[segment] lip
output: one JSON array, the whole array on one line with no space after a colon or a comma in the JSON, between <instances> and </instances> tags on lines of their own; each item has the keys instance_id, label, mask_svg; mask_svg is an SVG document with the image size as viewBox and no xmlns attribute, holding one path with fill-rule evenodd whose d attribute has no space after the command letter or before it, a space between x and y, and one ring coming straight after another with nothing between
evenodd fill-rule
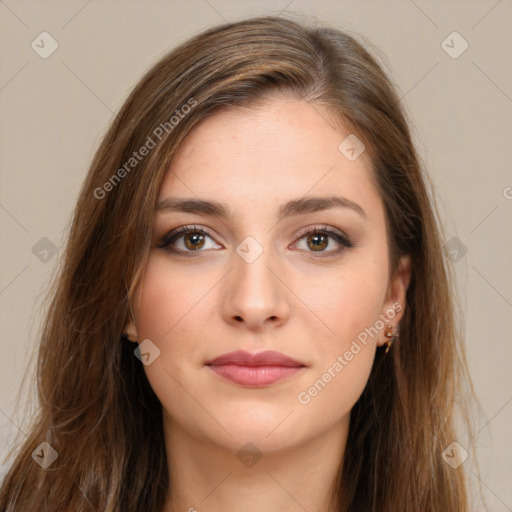
<instances>
[{"instance_id":1,"label":"lip","mask_svg":"<svg viewBox=\"0 0 512 512\"><path fill-rule=\"evenodd\" d=\"M224 354L205 363L209 368L222 378L241 385L249 387L258 387L267 386L290 377L301 371L306 365L279 352L273 351L266 351L255 354L241 350Z\"/></svg>"}]
</instances>

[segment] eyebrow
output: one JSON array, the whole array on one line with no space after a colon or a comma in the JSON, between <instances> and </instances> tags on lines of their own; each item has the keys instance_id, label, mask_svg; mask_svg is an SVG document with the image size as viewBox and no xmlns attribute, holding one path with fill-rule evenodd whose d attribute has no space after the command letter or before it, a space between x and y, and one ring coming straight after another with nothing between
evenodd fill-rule
<instances>
[{"instance_id":1,"label":"eyebrow","mask_svg":"<svg viewBox=\"0 0 512 512\"><path fill-rule=\"evenodd\" d=\"M334 196L325 196L323 197L307 197L291 200L281 206L279 212L279 220L286 217L325 210L333 208L344 208L353 210L366 219L367 215L364 209L357 203L344 197ZM175 198L169 197L158 202L156 206L156 212L172 212L193 213L213 216L222 219L227 219L233 217L227 205L214 200L205 200L193 198Z\"/></svg>"}]
</instances>

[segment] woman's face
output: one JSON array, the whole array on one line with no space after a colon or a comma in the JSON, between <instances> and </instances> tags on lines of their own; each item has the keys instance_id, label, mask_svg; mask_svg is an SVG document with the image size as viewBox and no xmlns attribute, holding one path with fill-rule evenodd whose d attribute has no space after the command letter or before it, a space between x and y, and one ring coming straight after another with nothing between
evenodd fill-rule
<instances>
[{"instance_id":1,"label":"woman's face","mask_svg":"<svg viewBox=\"0 0 512 512\"><path fill-rule=\"evenodd\" d=\"M143 278L134 295L134 323L127 329L141 341L145 372L164 409L164 426L199 440L236 451L251 441L260 451L284 449L304 443L325 432L348 427L349 413L367 383L377 346L385 343L384 329L387 324L396 326L401 318L409 275L406 259L403 271L391 280L388 271L388 245L383 204L371 180L368 160L351 138L339 146L350 133L340 133L327 123L321 111L300 100L273 99L256 109L217 113L197 126L183 142L161 186L153 232L153 244ZM249 356L272 350L294 360L285 362L274 354L251 362L236 355L209 365L216 357L242 350ZM180 227L190 227L190 232L168 235Z\"/></svg>"}]
</instances>

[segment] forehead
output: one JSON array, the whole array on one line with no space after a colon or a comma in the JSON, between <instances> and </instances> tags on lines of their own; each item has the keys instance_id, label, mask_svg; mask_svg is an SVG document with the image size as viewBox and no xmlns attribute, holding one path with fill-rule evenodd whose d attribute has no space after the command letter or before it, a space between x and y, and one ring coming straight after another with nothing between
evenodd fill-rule
<instances>
[{"instance_id":1,"label":"forehead","mask_svg":"<svg viewBox=\"0 0 512 512\"><path fill-rule=\"evenodd\" d=\"M355 201L367 204L369 211L378 207L379 197L371 179L370 164L364 153L352 162L340 151L339 144L351 134L338 128L331 123L323 110L304 101L287 99L272 99L255 108L224 110L202 120L187 136L174 156L169 170L162 183L159 200L169 197L212 197L232 205L243 212L244 207L278 208L286 199L312 195L338 194Z\"/></svg>"}]
</instances>

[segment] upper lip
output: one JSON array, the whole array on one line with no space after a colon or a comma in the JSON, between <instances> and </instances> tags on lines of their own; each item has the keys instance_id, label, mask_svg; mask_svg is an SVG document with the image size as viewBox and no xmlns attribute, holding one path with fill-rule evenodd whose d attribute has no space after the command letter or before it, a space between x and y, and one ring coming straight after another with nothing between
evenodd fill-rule
<instances>
[{"instance_id":1,"label":"upper lip","mask_svg":"<svg viewBox=\"0 0 512 512\"><path fill-rule=\"evenodd\" d=\"M224 365L228 364L244 366L276 366L299 367L305 366L304 364L287 356L282 353L274 351L265 351L257 353L252 353L242 350L238 350L224 354L208 361L204 364L209 365Z\"/></svg>"}]
</instances>

